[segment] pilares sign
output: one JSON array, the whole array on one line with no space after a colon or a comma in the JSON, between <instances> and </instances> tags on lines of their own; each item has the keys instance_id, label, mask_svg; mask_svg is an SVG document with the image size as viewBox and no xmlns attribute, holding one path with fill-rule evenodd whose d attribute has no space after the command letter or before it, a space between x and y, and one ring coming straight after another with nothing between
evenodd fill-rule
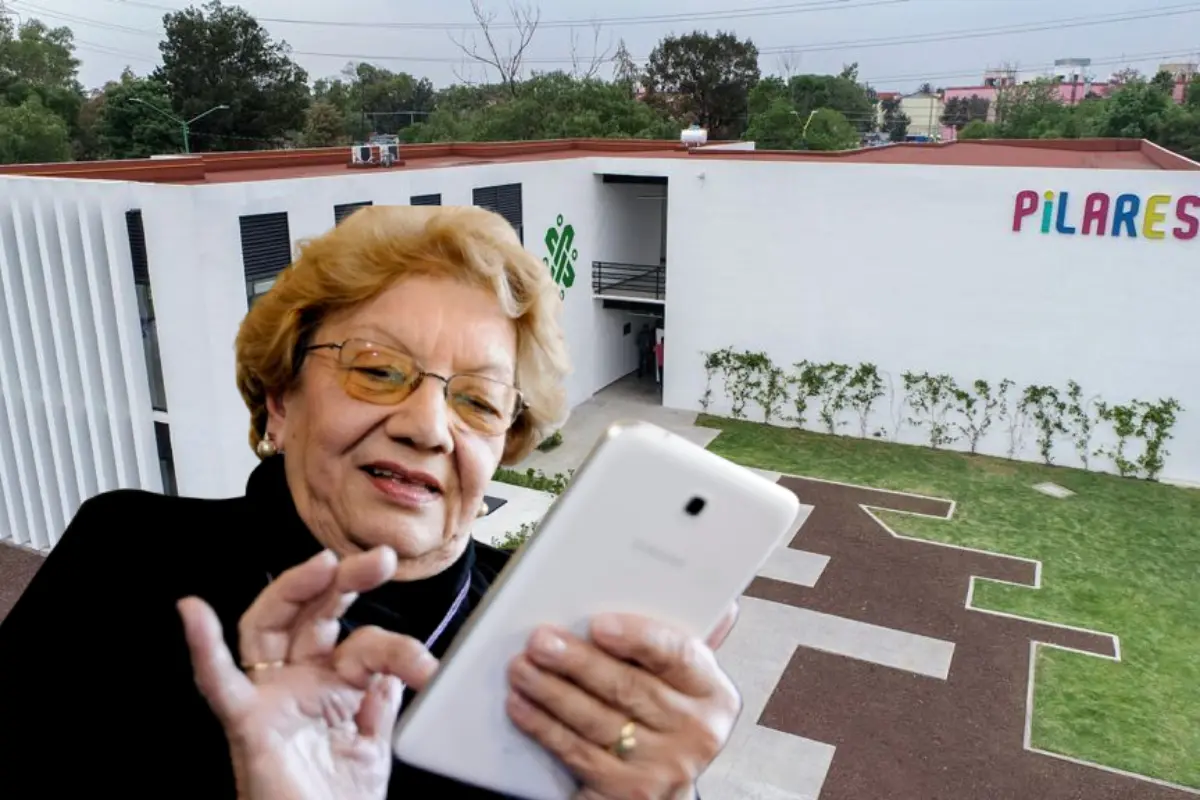
<instances>
[{"instance_id":1,"label":"pilares sign","mask_svg":"<svg viewBox=\"0 0 1200 800\"><path fill-rule=\"evenodd\" d=\"M1067 192L1025 190L1018 193L1015 200L1012 231L1021 233L1027 220L1040 212L1040 232L1070 235L1122 237L1156 240L1172 239L1185 241L1196 239L1200 231L1200 195L1173 196L1164 194L1152 195L1146 198L1128 193L1113 196L1102 192L1093 192L1080 199Z\"/></svg>"}]
</instances>

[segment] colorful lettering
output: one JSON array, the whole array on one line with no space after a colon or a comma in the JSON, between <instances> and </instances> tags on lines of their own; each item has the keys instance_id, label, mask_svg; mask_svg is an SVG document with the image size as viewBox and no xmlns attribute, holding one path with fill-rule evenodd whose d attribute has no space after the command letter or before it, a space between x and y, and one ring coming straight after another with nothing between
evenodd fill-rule
<instances>
[{"instance_id":1,"label":"colorful lettering","mask_svg":"<svg viewBox=\"0 0 1200 800\"><path fill-rule=\"evenodd\" d=\"M1153 195L1147 201L1143 222L1142 233L1144 238L1156 240L1164 239L1166 235L1165 231L1155 227L1166 222L1166 213L1159 208L1170 202L1171 198L1166 195Z\"/></svg>"},{"instance_id":2,"label":"colorful lettering","mask_svg":"<svg viewBox=\"0 0 1200 800\"><path fill-rule=\"evenodd\" d=\"M1175 228L1173 234L1176 239L1183 240L1190 240L1195 238L1200 231L1200 196L1192 195L1184 195L1178 202L1176 209L1176 218L1184 224Z\"/></svg>"},{"instance_id":3,"label":"colorful lettering","mask_svg":"<svg viewBox=\"0 0 1200 800\"><path fill-rule=\"evenodd\" d=\"M1137 238L1136 217L1140 207L1140 198L1136 195L1127 193L1121 195L1117 198L1113 215L1112 236L1120 237L1122 225L1130 238Z\"/></svg>"},{"instance_id":4,"label":"colorful lettering","mask_svg":"<svg viewBox=\"0 0 1200 800\"><path fill-rule=\"evenodd\" d=\"M1163 193L1144 196L1129 192L1114 194L1098 191L1088 193L1081 202L1071 203L1071 191L1026 189L1016 193L1012 221L1012 231L1019 233L1024 230L1025 221L1036 215L1040 217L1039 233L1044 234L1095 236L1160 241L1170 238L1180 241L1200 240L1200 195L1190 194L1177 197Z\"/></svg>"},{"instance_id":5,"label":"colorful lettering","mask_svg":"<svg viewBox=\"0 0 1200 800\"><path fill-rule=\"evenodd\" d=\"M1064 191L1059 194L1058 210L1055 227L1058 233L1070 235L1076 233L1076 227L1066 225L1066 218L1068 210L1069 193Z\"/></svg>"},{"instance_id":6,"label":"colorful lettering","mask_svg":"<svg viewBox=\"0 0 1200 800\"><path fill-rule=\"evenodd\" d=\"M1110 205L1110 199L1108 195L1103 193L1091 193L1085 202L1085 207L1082 228L1082 235L1097 235L1102 236L1106 234Z\"/></svg>"},{"instance_id":7,"label":"colorful lettering","mask_svg":"<svg viewBox=\"0 0 1200 800\"><path fill-rule=\"evenodd\" d=\"M1025 218L1035 213L1038 207L1038 193L1030 190L1018 192L1013 220L1013 232L1020 232Z\"/></svg>"}]
</instances>

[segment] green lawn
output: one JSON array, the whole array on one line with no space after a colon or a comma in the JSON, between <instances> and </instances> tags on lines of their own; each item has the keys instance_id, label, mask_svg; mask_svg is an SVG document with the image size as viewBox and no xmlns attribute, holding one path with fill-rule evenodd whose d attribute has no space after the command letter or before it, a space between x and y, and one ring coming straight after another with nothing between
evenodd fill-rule
<instances>
[{"instance_id":1,"label":"green lawn","mask_svg":"<svg viewBox=\"0 0 1200 800\"><path fill-rule=\"evenodd\" d=\"M974 594L977 606L1116 634L1121 638L1122 663L1042 647L1037 666L1033 743L1038 747L1200 789L1200 492L1100 474L844 437L835 437L704 416L696 423L723 430L709 449L740 463L764 469L949 498L958 501L954 519L948 522L887 513L889 525L908 535L1042 560L1044 588L1035 590L980 581ZM1078 493L1061 501L1036 493L1030 486L1049 479Z\"/></svg>"}]
</instances>

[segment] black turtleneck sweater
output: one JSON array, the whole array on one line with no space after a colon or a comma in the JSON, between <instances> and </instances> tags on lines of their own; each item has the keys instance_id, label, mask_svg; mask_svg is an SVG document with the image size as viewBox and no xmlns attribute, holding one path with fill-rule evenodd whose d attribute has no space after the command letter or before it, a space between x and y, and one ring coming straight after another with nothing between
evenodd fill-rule
<instances>
[{"instance_id":1,"label":"black turtleneck sweater","mask_svg":"<svg viewBox=\"0 0 1200 800\"><path fill-rule=\"evenodd\" d=\"M300 519L287 486L281 456L264 461L250 476L245 497L224 500L173 498L137 491L109 492L86 502L0 629L0 798L96 796L107 791L125 797L233 799L236 795L225 735L193 683L190 662L175 602L192 594L203 598L216 610L235 658L237 621L272 577L316 554L322 548ZM361 596L343 618L343 636L358 625L375 625L424 640L438 627L470 574L471 592L432 648L440 658L507 560L507 553L472 541L458 562L436 576L415 582L393 582ZM478 799L502 797L395 762L388 797Z\"/></svg>"}]
</instances>

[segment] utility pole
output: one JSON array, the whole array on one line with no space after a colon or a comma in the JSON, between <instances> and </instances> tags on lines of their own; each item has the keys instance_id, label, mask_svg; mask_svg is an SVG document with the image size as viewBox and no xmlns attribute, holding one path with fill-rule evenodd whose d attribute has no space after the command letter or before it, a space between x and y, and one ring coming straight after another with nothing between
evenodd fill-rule
<instances>
[{"instance_id":1,"label":"utility pole","mask_svg":"<svg viewBox=\"0 0 1200 800\"><path fill-rule=\"evenodd\" d=\"M190 128L193 123L210 114L220 110L227 110L230 106L223 104L215 106L189 120L185 121L171 113L139 98L132 98L132 102L145 106L155 111L179 125L182 132L184 154L190 154Z\"/></svg>"}]
</instances>

